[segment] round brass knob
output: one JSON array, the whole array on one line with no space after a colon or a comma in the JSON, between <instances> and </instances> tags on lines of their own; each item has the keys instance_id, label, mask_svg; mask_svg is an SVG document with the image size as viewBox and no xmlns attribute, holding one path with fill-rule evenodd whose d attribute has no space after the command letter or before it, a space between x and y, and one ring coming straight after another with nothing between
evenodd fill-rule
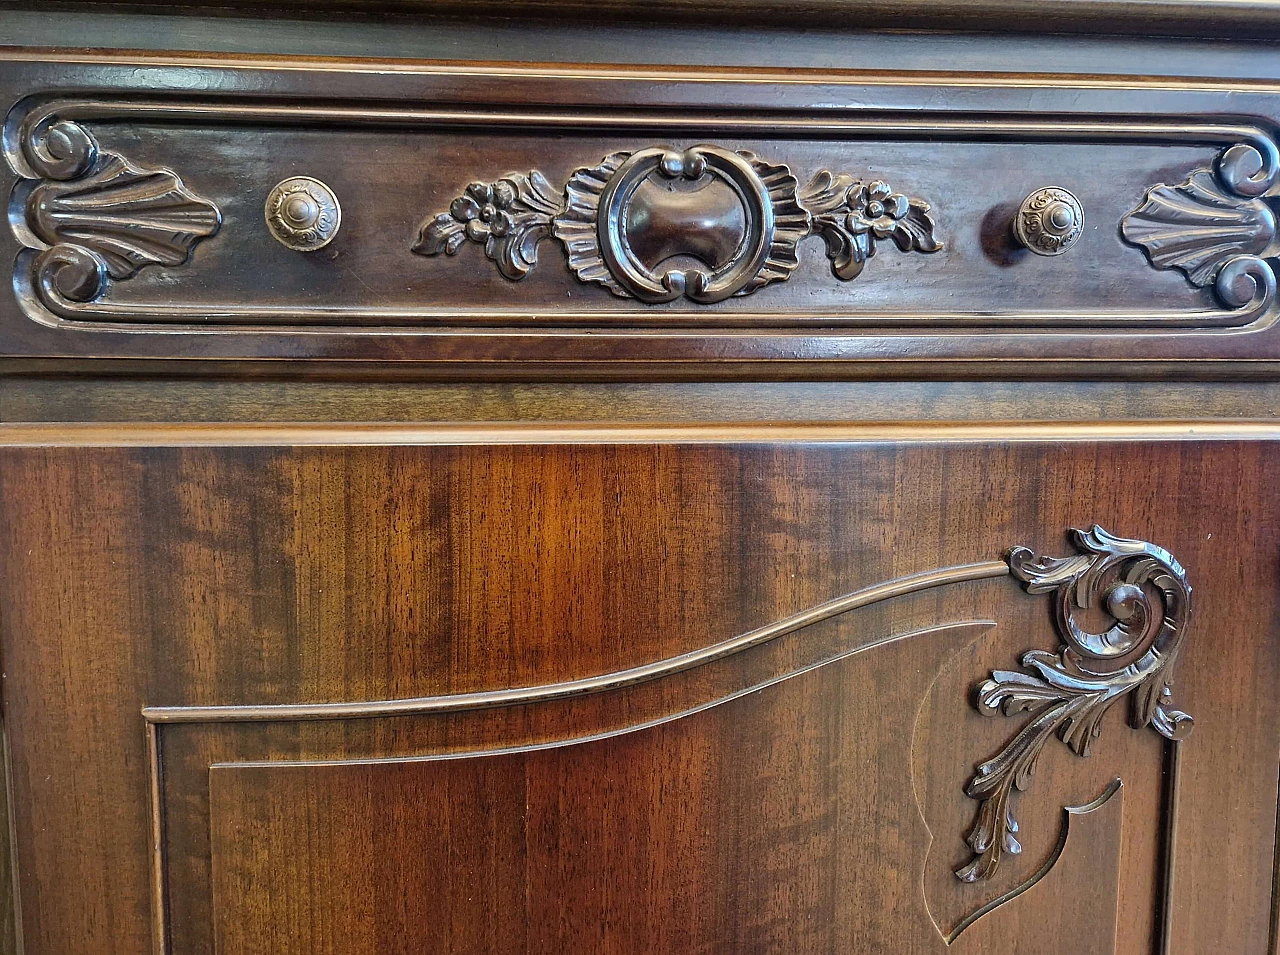
<instances>
[{"instance_id":1,"label":"round brass knob","mask_svg":"<svg viewBox=\"0 0 1280 955\"><path fill-rule=\"evenodd\" d=\"M339 229L341 221L341 209L335 193L324 183L311 177L292 177L279 182L269 193L265 206L265 217L268 228L274 238L289 249L304 252L314 251L323 247L333 240Z\"/></svg>"},{"instance_id":2,"label":"round brass knob","mask_svg":"<svg viewBox=\"0 0 1280 955\"><path fill-rule=\"evenodd\" d=\"M1082 204L1071 192L1060 187L1044 187L1031 192L1022 202L1014 218L1013 231L1018 242L1035 254L1049 256L1064 253L1075 243L1083 231L1084 217Z\"/></svg>"}]
</instances>

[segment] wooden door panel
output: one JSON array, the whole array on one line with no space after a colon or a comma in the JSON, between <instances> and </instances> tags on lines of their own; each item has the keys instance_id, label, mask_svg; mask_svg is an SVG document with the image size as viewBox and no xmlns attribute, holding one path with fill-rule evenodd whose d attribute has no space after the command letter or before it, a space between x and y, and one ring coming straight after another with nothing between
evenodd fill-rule
<instances>
[{"instance_id":1,"label":"wooden door panel","mask_svg":"<svg viewBox=\"0 0 1280 955\"><path fill-rule=\"evenodd\" d=\"M920 857L930 840L905 771L914 737L904 725L869 731L898 694L859 692L874 675L848 658L707 710L603 739L489 755L404 760L217 764L210 772L214 909L218 952L562 952L593 945L620 952L827 950L927 952L947 950L903 859ZM1065 862L1057 845L1049 860L1088 877L1088 886L1052 903L1076 947L1086 940L1072 918L1089 912L1093 952L1113 951L1121 839L1118 798L1093 829L1077 823ZM1039 937L1046 910L1036 905L1013 931L1002 909L987 934L1002 945L1022 937L1038 951L1052 950L1053 940ZM939 654L980 637L986 622L941 628L912 636ZM878 664L903 668L922 647L897 644ZM902 680L904 697L927 675ZM1065 850L1067 827L1057 837Z\"/></svg>"},{"instance_id":2,"label":"wooden door panel","mask_svg":"<svg viewBox=\"0 0 1280 955\"><path fill-rule=\"evenodd\" d=\"M601 739L485 755L370 761L222 763L210 770L214 914L218 952L561 952L592 945L619 952L826 950L925 952L963 951L1114 952L1121 852L1120 783L1105 786L1099 798L1062 814L1082 820L1044 831L1055 843L1033 873L963 914L963 924L940 924L910 876L933 842L905 767L919 738L901 723L874 730L885 709L918 692L928 673L909 664L922 650L943 656L980 638L990 625L984 621L923 631L883 651L877 675L851 657L705 710ZM907 673L896 692L858 692L890 668ZM1019 906L1008 904L1034 889L1039 892Z\"/></svg>"},{"instance_id":3,"label":"wooden door panel","mask_svg":"<svg viewBox=\"0 0 1280 955\"><path fill-rule=\"evenodd\" d=\"M635 429L598 444L531 430L516 440L326 447L323 428L290 447L254 447L230 428L191 448L126 428L111 433L115 447L10 447L3 451L0 624L24 940L28 953L136 953L156 941L172 955L255 953L648 951L1145 952L1166 941L1170 952L1266 951L1273 865L1280 706L1268 689L1280 677L1278 527L1274 502L1258 493L1278 454L1269 440L1082 440L1068 426L1033 441L860 440L857 429L817 429L800 441L745 428L710 443ZM1195 717L1195 733L1179 744L1128 724L1127 699L1108 710L1087 759L1050 737L1024 790L1011 795L1021 853L1005 852L990 879L960 881L978 802L964 791L978 764L1005 750L1035 712L985 718L974 708L973 685L1037 650L1064 647L1052 593L1030 594L1002 562L1014 544L1063 558L1076 552L1064 531L1094 524L1166 548L1185 569L1196 599L1170 702Z\"/></svg>"}]
</instances>

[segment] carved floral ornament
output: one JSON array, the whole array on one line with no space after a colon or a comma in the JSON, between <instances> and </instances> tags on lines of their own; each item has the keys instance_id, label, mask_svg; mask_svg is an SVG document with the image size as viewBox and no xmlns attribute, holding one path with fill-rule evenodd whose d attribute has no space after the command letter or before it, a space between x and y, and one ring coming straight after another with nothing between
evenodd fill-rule
<instances>
[{"instance_id":1,"label":"carved floral ornament","mask_svg":"<svg viewBox=\"0 0 1280 955\"><path fill-rule=\"evenodd\" d=\"M846 281L857 277L882 240L891 239L902 251L933 252L941 250L928 202L896 192L883 181L865 182L822 169L803 189L787 166L769 163L750 153L703 145L682 152L663 147L611 154L596 166L575 171L560 195L539 172L509 174L493 183L473 183L443 212L424 223L413 249L422 255L455 254L468 240L480 244L505 278L520 280L536 266L539 242L550 236L563 243L571 269L581 281L603 285L616 295L658 304L683 297L704 304L751 293L771 283L786 280L799 264L797 245L812 234L823 237L836 278Z\"/></svg>"}]
</instances>

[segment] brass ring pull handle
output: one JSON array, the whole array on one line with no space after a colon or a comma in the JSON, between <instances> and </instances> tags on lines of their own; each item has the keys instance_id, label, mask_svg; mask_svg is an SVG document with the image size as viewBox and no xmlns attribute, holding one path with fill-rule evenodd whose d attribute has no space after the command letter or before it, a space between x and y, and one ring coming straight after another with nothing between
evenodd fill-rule
<instances>
[{"instance_id":1,"label":"brass ring pull handle","mask_svg":"<svg viewBox=\"0 0 1280 955\"><path fill-rule=\"evenodd\" d=\"M1078 240L1083 230L1084 214L1082 205L1075 195L1062 187L1044 187L1031 192L1021 203L1012 223L1013 233L1018 243L1037 255L1052 256L1064 253Z\"/></svg>"}]
</instances>

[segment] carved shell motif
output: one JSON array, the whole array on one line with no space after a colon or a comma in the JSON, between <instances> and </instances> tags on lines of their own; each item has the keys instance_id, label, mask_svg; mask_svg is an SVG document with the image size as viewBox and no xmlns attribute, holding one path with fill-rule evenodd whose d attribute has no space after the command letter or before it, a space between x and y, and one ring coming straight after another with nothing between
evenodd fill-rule
<instances>
[{"instance_id":1,"label":"carved shell motif","mask_svg":"<svg viewBox=\"0 0 1280 955\"><path fill-rule=\"evenodd\" d=\"M167 169L146 170L113 153L101 152L95 166L83 177L67 181L45 181L32 190L27 202L27 221L33 233L49 246L70 245L88 249L101 258L111 279L128 279L148 265L179 266L187 261L195 244L218 231L221 221L218 207L189 191L174 172Z\"/></svg>"},{"instance_id":2,"label":"carved shell motif","mask_svg":"<svg viewBox=\"0 0 1280 955\"><path fill-rule=\"evenodd\" d=\"M1177 185L1161 184L1148 189L1144 203L1121 219L1121 232L1125 240L1142 248L1155 268L1180 270L1198 287L1209 285L1228 261L1240 255L1264 255L1276 238L1276 222L1274 212L1264 200L1239 197L1225 190L1211 169L1198 169L1184 182Z\"/></svg>"},{"instance_id":3,"label":"carved shell motif","mask_svg":"<svg viewBox=\"0 0 1280 955\"><path fill-rule=\"evenodd\" d=\"M625 298L628 294L612 276L601 255L597 223L597 215L600 199L609 181L632 153L618 152L607 156L596 166L580 168L574 172L565 187L567 201L564 209L554 220L554 235L564 244L570 268L581 281L603 285L616 295Z\"/></svg>"}]
</instances>

